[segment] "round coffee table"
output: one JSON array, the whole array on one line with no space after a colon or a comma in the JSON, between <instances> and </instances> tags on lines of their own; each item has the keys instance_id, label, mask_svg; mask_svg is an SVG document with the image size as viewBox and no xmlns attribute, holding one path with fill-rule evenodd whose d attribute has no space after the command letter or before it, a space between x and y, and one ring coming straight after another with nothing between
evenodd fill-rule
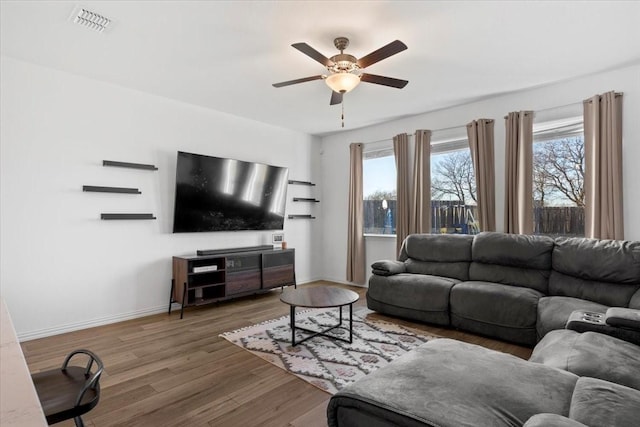
<instances>
[{"instance_id":1,"label":"round coffee table","mask_svg":"<svg viewBox=\"0 0 640 427\"><path fill-rule=\"evenodd\" d=\"M292 347L316 336L323 336L333 339L352 343L352 330L353 324L352 309L353 303L359 300L359 295L353 291L337 287L327 286L319 286L315 287L300 287L292 289L288 288L284 290L280 298L282 302L290 305L290 321L292 333ZM340 323L322 331L315 331L300 327L295 324L295 307L320 308L326 308L339 307L340 315ZM342 327L342 312L343 307L349 305L349 340L326 334L331 330ZM296 330L300 330L313 334L297 342L295 340L295 334Z\"/></svg>"}]
</instances>

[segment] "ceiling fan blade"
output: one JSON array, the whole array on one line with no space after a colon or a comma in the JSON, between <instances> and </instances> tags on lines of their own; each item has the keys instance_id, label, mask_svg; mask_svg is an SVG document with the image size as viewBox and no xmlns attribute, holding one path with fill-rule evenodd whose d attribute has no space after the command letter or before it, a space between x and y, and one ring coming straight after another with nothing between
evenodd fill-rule
<instances>
[{"instance_id":1,"label":"ceiling fan blade","mask_svg":"<svg viewBox=\"0 0 640 427\"><path fill-rule=\"evenodd\" d=\"M332 93L330 101L330 105L332 105L341 104L343 100L343 93L334 91L332 91Z\"/></svg>"},{"instance_id":2,"label":"ceiling fan blade","mask_svg":"<svg viewBox=\"0 0 640 427\"><path fill-rule=\"evenodd\" d=\"M328 58L316 50L306 43L298 43L292 44L292 48L293 47L315 60L325 66L329 67L333 65L333 62Z\"/></svg>"},{"instance_id":3,"label":"ceiling fan blade","mask_svg":"<svg viewBox=\"0 0 640 427\"><path fill-rule=\"evenodd\" d=\"M314 76L297 79L278 83L274 83L273 86L277 88L295 84L302 83L310 81L322 79L324 77L321 75L316 75L318 76Z\"/></svg>"},{"instance_id":4,"label":"ceiling fan blade","mask_svg":"<svg viewBox=\"0 0 640 427\"><path fill-rule=\"evenodd\" d=\"M401 89L405 87L409 82L406 80L397 79L389 77L382 76L363 73L359 79L363 82L372 83L387 86Z\"/></svg>"},{"instance_id":5,"label":"ceiling fan blade","mask_svg":"<svg viewBox=\"0 0 640 427\"><path fill-rule=\"evenodd\" d=\"M365 68L375 63L387 58L400 52L407 49L407 47L402 41L396 40L387 45L373 52L358 60L357 63L360 68Z\"/></svg>"}]
</instances>

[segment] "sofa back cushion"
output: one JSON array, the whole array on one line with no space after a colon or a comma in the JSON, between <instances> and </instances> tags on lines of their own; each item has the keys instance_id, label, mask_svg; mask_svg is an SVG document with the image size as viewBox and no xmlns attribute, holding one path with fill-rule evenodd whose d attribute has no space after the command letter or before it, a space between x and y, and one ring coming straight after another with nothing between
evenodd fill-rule
<instances>
[{"instance_id":1,"label":"sofa back cushion","mask_svg":"<svg viewBox=\"0 0 640 427\"><path fill-rule=\"evenodd\" d=\"M636 309L640 310L640 287L632 296L628 306L630 308Z\"/></svg>"},{"instance_id":2,"label":"sofa back cushion","mask_svg":"<svg viewBox=\"0 0 640 427\"><path fill-rule=\"evenodd\" d=\"M411 234L404 240L398 260L405 262L407 273L426 274L454 278L460 280L469 280L469 265L471 261L471 247L473 240L473 236L469 235L425 234Z\"/></svg>"},{"instance_id":3,"label":"sofa back cushion","mask_svg":"<svg viewBox=\"0 0 640 427\"><path fill-rule=\"evenodd\" d=\"M520 235L491 232L482 232L475 237L472 247L472 261L469 272L470 280L492 282L531 288L547 295L548 289L548 282L551 266L551 256L554 245L554 241L550 237L544 236Z\"/></svg>"},{"instance_id":4,"label":"sofa back cushion","mask_svg":"<svg viewBox=\"0 0 640 427\"><path fill-rule=\"evenodd\" d=\"M592 301L611 306L629 306L632 298L640 287L640 242L590 239L582 238L557 238L555 244L552 259L553 272L549 284L549 294L573 297Z\"/></svg>"}]
</instances>

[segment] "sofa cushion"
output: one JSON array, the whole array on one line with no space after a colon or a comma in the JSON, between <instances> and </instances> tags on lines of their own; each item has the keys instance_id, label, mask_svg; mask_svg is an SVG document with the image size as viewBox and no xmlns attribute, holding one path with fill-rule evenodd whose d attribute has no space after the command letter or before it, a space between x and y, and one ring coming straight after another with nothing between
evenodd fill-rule
<instances>
[{"instance_id":1,"label":"sofa cushion","mask_svg":"<svg viewBox=\"0 0 640 427\"><path fill-rule=\"evenodd\" d=\"M639 289L640 285L635 285L588 280L568 275L552 270L549 279L549 286L548 295L553 296L564 296L577 298L591 301L608 306L612 306L627 307L630 303L633 296Z\"/></svg>"},{"instance_id":2,"label":"sofa cushion","mask_svg":"<svg viewBox=\"0 0 640 427\"><path fill-rule=\"evenodd\" d=\"M485 335L489 335L510 341L527 345L533 345L536 341L536 325L538 300L544 295L533 289L504 285L496 283L470 281L457 284L451 291L450 302L451 321L452 325L469 331Z\"/></svg>"},{"instance_id":3,"label":"sofa cushion","mask_svg":"<svg viewBox=\"0 0 640 427\"><path fill-rule=\"evenodd\" d=\"M533 416L525 423L523 427L589 427L579 422L563 416L555 414L544 413L540 413Z\"/></svg>"},{"instance_id":4,"label":"sofa cushion","mask_svg":"<svg viewBox=\"0 0 640 427\"><path fill-rule=\"evenodd\" d=\"M471 260L471 247L473 236L465 235L411 234L407 237L403 243L398 260L405 262L407 271L413 273L449 277L461 280L468 280L469 264Z\"/></svg>"},{"instance_id":5,"label":"sofa cushion","mask_svg":"<svg viewBox=\"0 0 640 427\"><path fill-rule=\"evenodd\" d=\"M571 403L569 417L587 425L594 426L626 427L638 425L640 418L640 391L635 389L594 378L581 377L576 384Z\"/></svg>"},{"instance_id":6,"label":"sofa cushion","mask_svg":"<svg viewBox=\"0 0 640 427\"><path fill-rule=\"evenodd\" d=\"M430 275L454 278L460 280L467 280L469 275L469 262L439 262L421 261L410 258L405 261L405 269L407 273Z\"/></svg>"},{"instance_id":7,"label":"sofa cushion","mask_svg":"<svg viewBox=\"0 0 640 427\"><path fill-rule=\"evenodd\" d=\"M588 280L615 283L635 284L640 286L640 241L628 241L604 240L581 238L558 238L554 244L552 264L554 270L564 274Z\"/></svg>"},{"instance_id":8,"label":"sofa cushion","mask_svg":"<svg viewBox=\"0 0 640 427\"><path fill-rule=\"evenodd\" d=\"M530 363L516 357L469 344L447 339L435 339L402 356L391 363L341 390L331 398L327 410L329 426L360 425L364 424L343 424L338 422L343 413L370 413L366 426L398 425L457 426L513 426L522 425L533 415L544 411L568 416L572 392L578 377L570 373L541 365Z\"/></svg>"},{"instance_id":9,"label":"sofa cushion","mask_svg":"<svg viewBox=\"0 0 640 427\"><path fill-rule=\"evenodd\" d=\"M390 276L381 276L373 275L370 279L367 294L367 302L370 309L384 313L412 319L445 325L449 325L449 297L451 288L460 281L455 279L437 276L412 274L403 273Z\"/></svg>"},{"instance_id":10,"label":"sofa cushion","mask_svg":"<svg viewBox=\"0 0 640 427\"><path fill-rule=\"evenodd\" d=\"M553 270L549 282L549 295L567 296L584 299L600 303L605 305L627 307L630 303L631 299L640 287L640 242L590 239L582 238L558 238L553 251L552 264Z\"/></svg>"},{"instance_id":11,"label":"sofa cushion","mask_svg":"<svg viewBox=\"0 0 640 427\"><path fill-rule=\"evenodd\" d=\"M557 296L544 297L539 300L538 305L537 322L536 327L538 339L540 339L553 330L564 329L568 319L573 311L579 310L604 313L609 307L601 304L577 298Z\"/></svg>"},{"instance_id":12,"label":"sofa cushion","mask_svg":"<svg viewBox=\"0 0 640 427\"><path fill-rule=\"evenodd\" d=\"M491 232L482 232L475 237L472 247L472 261L469 272L469 280L495 282L510 285L532 288L546 294L548 287L548 280L551 267L551 256L554 243L553 239L545 236L520 235Z\"/></svg>"},{"instance_id":13,"label":"sofa cushion","mask_svg":"<svg viewBox=\"0 0 640 427\"><path fill-rule=\"evenodd\" d=\"M640 309L640 287L633 295L629 303L629 308L636 309Z\"/></svg>"},{"instance_id":14,"label":"sofa cushion","mask_svg":"<svg viewBox=\"0 0 640 427\"><path fill-rule=\"evenodd\" d=\"M543 364L568 371L580 376L586 376L600 379L634 388L640 390L640 346L606 335L594 332L581 333L570 330L556 330L548 333L535 347L529 361Z\"/></svg>"}]
</instances>

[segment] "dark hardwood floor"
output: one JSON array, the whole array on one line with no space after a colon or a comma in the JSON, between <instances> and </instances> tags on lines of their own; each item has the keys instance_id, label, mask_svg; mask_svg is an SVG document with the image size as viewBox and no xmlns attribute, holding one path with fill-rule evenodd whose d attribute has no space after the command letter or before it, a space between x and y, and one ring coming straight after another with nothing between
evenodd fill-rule
<instances>
[{"instance_id":1,"label":"dark hardwood floor","mask_svg":"<svg viewBox=\"0 0 640 427\"><path fill-rule=\"evenodd\" d=\"M162 314L21 343L31 373L59 366L67 353L76 348L86 348L98 353L106 366L101 382L102 389L101 400L96 408L83 417L87 427L126 426L287 426L309 427L326 426L325 410L330 395L219 337L221 333L289 314L289 307L279 301L280 290L266 294L213 305L186 309L184 320L179 320L179 310L170 315ZM409 322L377 314L372 316L401 323L432 334L477 344L524 358L530 357L531 349L462 332ZM357 291L362 296L356 306L367 306L363 298L367 289L337 285ZM62 427L74 425L72 421L57 424ZM307 286L334 284L326 282L316 282Z\"/></svg>"}]
</instances>

